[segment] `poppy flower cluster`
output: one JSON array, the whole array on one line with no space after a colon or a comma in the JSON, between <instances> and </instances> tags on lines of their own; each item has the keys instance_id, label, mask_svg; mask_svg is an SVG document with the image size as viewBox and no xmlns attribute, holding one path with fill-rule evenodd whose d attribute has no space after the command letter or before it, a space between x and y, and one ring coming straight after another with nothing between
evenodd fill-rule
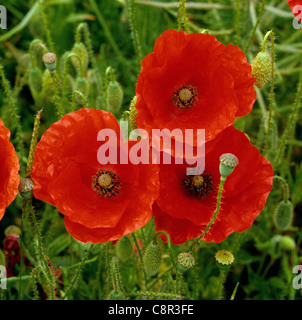
<instances>
[{"instance_id":1,"label":"poppy flower cluster","mask_svg":"<svg viewBox=\"0 0 302 320\"><path fill-rule=\"evenodd\" d=\"M167 30L156 40L153 52L146 56L142 63L142 70L138 78L136 90L137 128L146 130L151 137L152 129L205 129L205 171L187 176L187 163L180 165L175 161L170 164L135 164L122 162L102 164L98 161L98 150L106 141L98 141L97 137L100 130L109 129L117 135L117 154L120 158L120 151L135 146L140 140L129 140L125 148L119 123L110 112L85 108L64 116L61 120L53 124L43 135L36 149L31 177L35 182L34 196L55 205L63 215L67 230L75 238L83 242L104 242L116 240L142 227L154 216L156 230L169 232L172 243L179 244L200 236L212 218L216 205L220 175L219 170L219 157L225 153L233 153L240 162L225 183L221 207L217 218L202 240L210 242L220 242L233 232L241 232L250 227L263 208L272 186L273 172L271 165L249 141L245 134L233 127L235 117L244 116L250 112L256 99L251 67L240 49L233 45L224 46L213 36L205 34L187 34L183 31Z\"/></svg>"}]
</instances>

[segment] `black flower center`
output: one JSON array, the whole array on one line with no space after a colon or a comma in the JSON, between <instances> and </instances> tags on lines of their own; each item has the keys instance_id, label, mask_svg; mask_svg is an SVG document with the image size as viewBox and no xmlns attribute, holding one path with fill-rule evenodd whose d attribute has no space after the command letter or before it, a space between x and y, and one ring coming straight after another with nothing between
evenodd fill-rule
<instances>
[{"instance_id":1,"label":"black flower center","mask_svg":"<svg viewBox=\"0 0 302 320\"><path fill-rule=\"evenodd\" d=\"M98 196L107 198L108 197L110 198L116 196L121 188L121 182L119 181L119 177L114 173L112 171L100 169L96 174L96 175L92 177L92 188L97 192Z\"/></svg>"},{"instance_id":2,"label":"black flower center","mask_svg":"<svg viewBox=\"0 0 302 320\"><path fill-rule=\"evenodd\" d=\"M204 198L210 193L214 190L214 185L212 181L212 176L208 173L204 173L201 175L185 175L185 177L182 182L182 183L188 191L190 194L194 195L198 198Z\"/></svg>"},{"instance_id":3,"label":"black flower center","mask_svg":"<svg viewBox=\"0 0 302 320\"><path fill-rule=\"evenodd\" d=\"M173 102L177 107L178 108L182 110L187 108L188 109L189 109L195 106L195 104L198 99L198 94L196 88L190 85L183 85L178 88L175 89L172 96L172 100Z\"/></svg>"}]
</instances>

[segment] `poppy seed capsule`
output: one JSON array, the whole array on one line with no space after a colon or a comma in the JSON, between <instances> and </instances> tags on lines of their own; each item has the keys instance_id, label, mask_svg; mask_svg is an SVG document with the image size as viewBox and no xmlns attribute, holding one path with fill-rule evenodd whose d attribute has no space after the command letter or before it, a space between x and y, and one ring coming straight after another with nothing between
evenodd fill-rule
<instances>
[{"instance_id":1,"label":"poppy seed capsule","mask_svg":"<svg viewBox=\"0 0 302 320\"><path fill-rule=\"evenodd\" d=\"M293 216L293 208L292 203L288 200L282 200L278 205L275 211L274 219L275 225L278 229L283 230L287 230L291 224Z\"/></svg>"},{"instance_id":2,"label":"poppy seed capsule","mask_svg":"<svg viewBox=\"0 0 302 320\"><path fill-rule=\"evenodd\" d=\"M222 154L220 157L220 165L219 169L222 180L225 180L226 177L232 173L234 169L238 164L238 158L234 155L230 153L225 153L227 154Z\"/></svg>"},{"instance_id":3,"label":"poppy seed capsule","mask_svg":"<svg viewBox=\"0 0 302 320\"><path fill-rule=\"evenodd\" d=\"M52 53L48 52L50 53L45 53L42 58L42 60L44 63L46 68L51 72L52 72L56 69L56 65L57 57L55 53Z\"/></svg>"},{"instance_id":4,"label":"poppy seed capsule","mask_svg":"<svg viewBox=\"0 0 302 320\"><path fill-rule=\"evenodd\" d=\"M183 273L187 271L193 267L194 267L195 263L195 260L191 253L185 252L183 252L178 255L178 271L181 273Z\"/></svg>"},{"instance_id":5,"label":"poppy seed capsule","mask_svg":"<svg viewBox=\"0 0 302 320\"><path fill-rule=\"evenodd\" d=\"M256 79L255 84L260 89L264 87L267 82L270 78L272 66L272 62L270 57L267 53L263 52L259 52L255 58L252 65L252 76Z\"/></svg>"},{"instance_id":6,"label":"poppy seed capsule","mask_svg":"<svg viewBox=\"0 0 302 320\"><path fill-rule=\"evenodd\" d=\"M117 113L120 109L122 105L123 97L123 91L120 85L117 81L110 81L108 85L107 92L107 101L108 111L112 112L113 113Z\"/></svg>"},{"instance_id":7,"label":"poppy seed capsule","mask_svg":"<svg viewBox=\"0 0 302 320\"><path fill-rule=\"evenodd\" d=\"M228 270L230 266L234 261L234 258L233 253L227 250L221 250L217 252L216 251L215 257L217 265L217 267L221 270Z\"/></svg>"},{"instance_id":8,"label":"poppy seed capsule","mask_svg":"<svg viewBox=\"0 0 302 320\"><path fill-rule=\"evenodd\" d=\"M146 274L149 276L153 276L157 274L161 265L162 261L162 254L161 249L157 242L158 241L151 241L148 245L144 254L143 258L143 262Z\"/></svg>"},{"instance_id":9,"label":"poppy seed capsule","mask_svg":"<svg viewBox=\"0 0 302 320\"><path fill-rule=\"evenodd\" d=\"M129 237L125 235L119 241L116 248L117 255L119 259L123 262L127 261L128 259L132 257L133 253L133 247L131 241Z\"/></svg>"},{"instance_id":10,"label":"poppy seed capsule","mask_svg":"<svg viewBox=\"0 0 302 320\"><path fill-rule=\"evenodd\" d=\"M34 181L32 179L28 178L25 178L21 180L19 186L19 192L22 197L27 200L32 198L33 196Z\"/></svg>"}]
</instances>

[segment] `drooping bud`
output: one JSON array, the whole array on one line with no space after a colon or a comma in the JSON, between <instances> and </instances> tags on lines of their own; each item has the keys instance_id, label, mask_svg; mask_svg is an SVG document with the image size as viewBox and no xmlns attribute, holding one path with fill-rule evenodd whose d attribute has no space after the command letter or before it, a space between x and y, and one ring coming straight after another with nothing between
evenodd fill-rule
<instances>
[{"instance_id":1,"label":"drooping bud","mask_svg":"<svg viewBox=\"0 0 302 320\"><path fill-rule=\"evenodd\" d=\"M127 260L133 256L133 252L134 252L132 243L131 242L130 238L126 235L119 240L119 241L116 248L117 255L119 259L123 262L127 261Z\"/></svg>"},{"instance_id":2,"label":"drooping bud","mask_svg":"<svg viewBox=\"0 0 302 320\"><path fill-rule=\"evenodd\" d=\"M227 154L222 154L220 157L220 165L219 169L221 177L221 180L225 180L227 176L231 174L236 166L238 165L238 158L234 155L230 153L225 153Z\"/></svg>"},{"instance_id":3,"label":"drooping bud","mask_svg":"<svg viewBox=\"0 0 302 320\"><path fill-rule=\"evenodd\" d=\"M107 297L107 300L126 300L126 298L124 294L120 291L116 291L112 290Z\"/></svg>"},{"instance_id":4,"label":"drooping bud","mask_svg":"<svg viewBox=\"0 0 302 320\"><path fill-rule=\"evenodd\" d=\"M252 76L256 79L255 84L260 89L264 87L267 82L270 78L271 71L272 67L272 63L271 58L267 53L263 52L259 52L256 56L253 62L252 67Z\"/></svg>"},{"instance_id":5,"label":"drooping bud","mask_svg":"<svg viewBox=\"0 0 302 320\"><path fill-rule=\"evenodd\" d=\"M234 262L234 258L233 253L227 250L221 250L217 252L216 251L215 258L217 262L218 267L221 268L227 267L227 268Z\"/></svg>"},{"instance_id":6,"label":"drooping bud","mask_svg":"<svg viewBox=\"0 0 302 320\"><path fill-rule=\"evenodd\" d=\"M33 196L34 181L30 178L25 178L21 180L19 186L19 192L22 197L27 200L32 198Z\"/></svg>"},{"instance_id":7,"label":"drooping bud","mask_svg":"<svg viewBox=\"0 0 302 320\"><path fill-rule=\"evenodd\" d=\"M178 266L177 266L180 273L183 273L187 271L193 267L194 267L195 264L195 260L191 253L185 252L183 252L178 255Z\"/></svg>"},{"instance_id":8,"label":"drooping bud","mask_svg":"<svg viewBox=\"0 0 302 320\"><path fill-rule=\"evenodd\" d=\"M136 119L135 121L135 119L137 115L137 111L136 106L137 98L138 97L134 96L130 104L129 113L129 120L131 127L133 130L137 129Z\"/></svg>"},{"instance_id":9,"label":"drooping bud","mask_svg":"<svg viewBox=\"0 0 302 320\"><path fill-rule=\"evenodd\" d=\"M89 87L87 79L83 77L77 77L76 79L75 86L75 90L80 91L86 98L88 95L89 91Z\"/></svg>"},{"instance_id":10,"label":"drooping bud","mask_svg":"<svg viewBox=\"0 0 302 320\"><path fill-rule=\"evenodd\" d=\"M42 58L42 60L44 63L46 68L51 72L52 72L56 69L56 65L57 57L55 53L52 53L48 52L50 53L45 53Z\"/></svg>"},{"instance_id":11,"label":"drooping bud","mask_svg":"<svg viewBox=\"0 0 302 320\"><path fill-rule=\"evenodd\" d=\"M113 113L117 113L120 109L122 105L123 99L123 91L120 85L117 81L110 81L108 85L107 92L107 105L108 111L112 112Z\"/></svg>"},{"instance_id":12,"label":"drooping bud","mask_svg":"<svg viewBox=\"0 0 302 320\"><path fill-rule=\"evenodd\" d=\"M146 273L149 276L153 276L157 274L161 265L162 261L162 252L160 247L156 240L154 240L150 242L146 248L143 258L143 262Z\"/></svg>"},{"instance_id":13,"label":"drooping bud","mask_svg":"<svg viewBox=\"0 0 302 320\"><path fill-rule=\"evenodd\" d=\"M294 239L289 236L282 236L281 240L280 240L279 244L281 248L289 251L294 250L296 246L296 244L294 240Z\"/></svg>"},{"instance_id":14,"label":"drooping bud","mask_svg":"<svg viewBox=\"0 0 302 320\"><path fill-rule=\"evenodd\" d=\"M76 54L77 54L80 59L82 66L82 71L85 72L87 70L89 62L89 57L87 49L85 45L81 42L76 42L73 47L71 51ZM79 60L75 57L71 57L71 61L75 69L76 69L78 73L79 75L80 69L80 65Z\"/></svg>"},{"instance_id":15,"label":"drooping bud","mask_svg":"<svg viewBox=\"0 0 302 320\"><path fill-rule=\"evenodd\" d=\"M40 69L36 67L33 67L30 72L29 77L29 85L31 92L39 93L42 89L42 81L43 75Z\"/></svg>"},{"instance_id":16,"label":"drooping bud","mask_svg":"<svg viewBox=\"0 0 302 320\"><path fill-rule=\"evenodd\" d=\"M282 200L278 205L275 211L274 219L275 225L278 229L283 230L287 230L291 224L293 216L293 208L292 203L288 200Z\"/></svg>"}]
</instances>

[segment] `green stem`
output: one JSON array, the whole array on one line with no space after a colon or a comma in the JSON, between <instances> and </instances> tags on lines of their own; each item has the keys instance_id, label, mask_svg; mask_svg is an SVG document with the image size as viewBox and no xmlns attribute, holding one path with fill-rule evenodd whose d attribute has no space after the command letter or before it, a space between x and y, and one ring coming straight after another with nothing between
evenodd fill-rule
<instances>
[{"instance_id":1,"label":"green stem","mask_svg":"<svg viewBox=\"0 0 302 320\"><path fill-rule=\"evenodd\" d=\"M80 96L81 100L82 98L83 103L83 107L86 108L88 107L87 100L85 96L79 91L77 91L77 90L73 92L72 101L71 111L72 113L75 109L75 103L76 95Z\"/></svg>"},{"instance_id":2,"label":"green stem","mask_svg":"<svg viewBox=\"0 0 302 320\"><path fill-rule=\"evenodd\" d=\"M218 287L217 300L223 300L224 296L224 285L226 278L226 271L222 270L220 270L219 283Z\"/></svg>"},{"instance_id":3,"label":"green stem","mask_svg":"<svg viewBox=\"0 0 302 320\"><path fill-rule=\"evenodd\" d=\"M180 295L170 293L154 292L144 291L140 291L138 292L128 293L127 296L143 296L154 297L161 298L159 297L166 298L173 298L180 299L184 298Z\"/></svg>"},{"instance_id":4,"label":"green stem","mask_svg":"<svg viewBox=\"0 0 302 320\"><path fill-rule=\"evenodd\" d=\"M241 15L240 4L240 0L236 0L236 40L237 46L240 46L240 38L241 40L240 33L241 21L241 17L240 13Z\"/></svg>"},{"instance_id":5,"label":"green stem","mask_svg":"<svg viewBox=\"0 0 302 320\"><path fill-rule=\"evenodd\" d=\"M226 180L221 177L220 182L217 198L216 210L215 211L213 216L211 220L203 232L199 237L198 240L202 240L202 239L204 236L208 231L214 222L215 221L220 209L221 200L222 196L223 186L225 181Z\"/></svg>"},{"instance_id":6,"label":"green stem","mask_svg":"<svg viewBox=\"0 0 302 320\"><path fill-rule=\"evenodd\" d=\"M282 183L284 192L284 198L285 200L289 200L289 193L290 195L289 187L288 183L286 181L283 177L279 176L275 175L277 176L272 177L276 180L280 181Z\"/></svg>"},{"instance_id":7,"label":"green stem","mask_svg":"<svg viewBox=\"0 0 302 320\"><path fill-rule=\"evenodd\" d=\"M178 30L179 32L182 28L182 24L183 22L185 32L188 33L189 33L188 23L187 20L186 13L185 0L179 0L178 17Z\"/></svg>"},{"instance_id":8,"label":"green stem","mask_svg":"<svg viewBox=\"0 0 302 320\"><path fill-rule=\"evenodd\" d=\"M257 20L255 24L249 39L246 47L244 51L245 51L246 54L253 40L253 38L260 22L262 17L263 12L266 4L266 0L262 0L261 7L258 15Z\"/></svg>"},{"instance_id":9,"label":"green stem","mask_svg":"<svg viewBox=\"0 0 302 320\"><path fill-rule=\"evenodd\" d=\"M34 49L38 46L39 46L43 49L43 53L49 52L47 48L40 39L34 39L30 44L29 48L29 52L31 61L31 65L33 68L36 64L35 55L35 51Z\"/></svg>"},{"instance_id":10,"label":"green stem","mask_svg":"<svg viewBox=\"0 0 302 320\"><path fill-rule=\"evenodd\" d=\"M139 257L141 264L144 276L144 281L146 286L147 280L147 276L144 265L143 260L143 258L141 250L137 241L136 237L134 233L131 233L131 236L136 246Z\"/></svg>"}]
</instances>

